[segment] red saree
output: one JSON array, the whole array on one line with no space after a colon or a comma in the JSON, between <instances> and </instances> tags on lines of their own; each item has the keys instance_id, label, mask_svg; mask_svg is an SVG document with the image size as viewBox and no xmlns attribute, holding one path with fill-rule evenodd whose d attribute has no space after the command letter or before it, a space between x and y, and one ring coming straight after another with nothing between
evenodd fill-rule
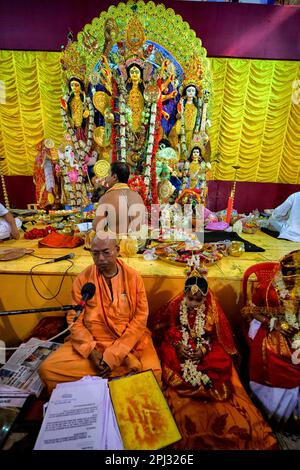
<instances>
[{"instance_id":1,"label":"red saree","mask_svg":"<svg viewBox=\"0 0 300 470\"><path fill-rule=\"evenodd\" d=\"M197 370L208 375L212 382L212 386L208 388L201 384L197 388L187 382L182 377L181 364L176 352L174 345L182 340L182 335L178 321L180 304L184 295L179 296L169 307L171 326L166 334L165 339L160 348L163 367L163 374L165 382L177 390L180 395L199 396L221 401L226 400L229 396L231 392L231 383L232 361L230 355L237 353L234 343L231 331L227 320L223 312L209 292L205 302L206 310L206 318L204 328L207 335L210 339L210 348L201 361L197 366ZM190 339L190 346L195 349L196 345L194 340Z\"/></svg>"},{"instance_id":2,"label":"red saree","mask_svg":"<svg viewBox=\"0 0 300 470\"><path fill-rule=\"evenodd\" d=\"M249 368L250 380L268 386L284 388L293 388L300 385L300 366L292 363L291 357L294 351L291 347L291 343L290 339L278 331L274 330L270 331L270 329L262 323L253 340L249 341L250 354L249 357ZM265 290L258 286L252 297L252 302L258 307L267 307L264 311L264 315L276 317L281 320L286 321L282 313L281 302L277 292L271 281ZM249 322L252 320L251 311L251 307L245 307L242 312Z\"/></svg>"},{"instance_id":3,"label":"red saree","mask_svg":"<svg viewBox=\"0 0 300 470\"><path fill-rule=\"evenodd\" d=\"M212 381L212 387L207 389L203 386L195 387L182 379L180 364L175 352L175 348L171 346L170 341L180 341L180 327L178 323L180 303L184 295L175 298L166 308L159 310L157 317L160 333L163 326L168 325L169 329L160 347L160 357L162 362L163 376L166 386L164 393L183 438L177 443L173 445L173 449L192 450L198 450L277 449L277 444L271 430L251 401L242 386L231 360L230 356L236 352L229 323L222 310L210 292L206 300L206 313L205 330L210 338L211 349L204 356L199 367L208 374Z\"/></svg>"}]
</instances>

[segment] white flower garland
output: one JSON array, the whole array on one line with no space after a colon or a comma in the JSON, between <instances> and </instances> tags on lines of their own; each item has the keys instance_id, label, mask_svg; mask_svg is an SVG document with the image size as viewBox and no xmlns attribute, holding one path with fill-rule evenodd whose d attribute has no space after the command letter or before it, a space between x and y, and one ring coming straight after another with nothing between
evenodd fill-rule
<instances>
[{"instance_id":1,"label":"white flower garland","mask_svg":"<svg viewBox=\"0 0 300 470\"><path fill-rule=\"evenodd\" d=\"M154 141L155 131L155 127L157 111L157 103L153 102L151 106L150 115L149 137L146 152L146 165L145 163L146 168L144 173L145 177L144 181L146 186L146 193L147 197L150 197L150 191L151 169L151 164L153 153Z\"/></svg>"},{"instance_id":2,"label":"white flower garland","mask_svg":"<svg viewBox=\"0 0 300 470\"><path fill-rule=\"evenodd\" d=\"M293 337L291 341L295 343L300 340L300 312L299 308L297 313L297 307L299 307L299 303L298 301L298 306L294 300L290 298L290 293L285 284L281 271L279 271L274 278L273 285L277 292L281 300L284 307L284 312L285 320L289 326L293 327L298 330L296 334ZM299 298L300 291L298 295Z\"/></svg>"},{"instance_id":3,"label":"white flower garland","mask_svg":"<svg viewBox=\"0 0 300 470\"><path fill-rule=\"evenodd\" d=\"M190 383L194 386L198 386L202 384L206 386L211 384L211 380L208 375L202 372L197 370L197 362L187 359L181 364L181 368L183 372L183 378L186 382ZM205 321L205 303L203 302L196 310L196 315L194 329L196 336L196 342L197 348L203 350L204 345L209 348L210 345L208 340L205 340L203 337L205 333L204 327ZM190 336L188 318L188 311L185 299L181 302L180 309L180 321L181 327L182 339L181 343L188 347Z\"/></svg>"},{"instance_id":4,"label":"white flower garland","mask_svg":"<svg viewBox=\"0 0 300 470\"><path fill-rule=\"evenodd\" d=\"M289 290L286 287L281 271L279 271L276 275L273 282L274 287L278 293L281 300L283 304L285 312L285 319L288 324L293 327L299 330L300 328L300 319L299 317L300 313L296 316L297 306L294 300L291 299Z\"/></svg>"},{"instance_id":5,"label":"white flower garland","mask_svg":"<svg viewBox=\"0 0 300 470\"><path fill-rule=\"evenodd\" d=\"M119 98L119 103L120 123L120 160L124 162L126 162L126 108L125 99L123 93L120 93Z\"/></svg>"}]
</instances>

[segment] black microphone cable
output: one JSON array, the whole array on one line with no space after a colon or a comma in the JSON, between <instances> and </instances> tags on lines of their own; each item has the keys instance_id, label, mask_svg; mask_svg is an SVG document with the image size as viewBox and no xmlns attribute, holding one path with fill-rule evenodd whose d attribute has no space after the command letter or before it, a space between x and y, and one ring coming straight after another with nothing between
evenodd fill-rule
<instances>
[{"instance_id":1,"label":"black microphone cable","mask_svg":"<svg viewBox=\"0 0 300 470\"><path fill-rule=\"evenodd\" d=\"M34 257L39 259L44 260L44 262L40 264L49 264L54 262L57 261L73 258L76 256L74 255L76 254L72 253L69 254L62 257L57 258L49 257L44 257L34 254L34 250L33 249L31 253L25 253L27 254ZM65 258L65 256L69 257L67 258Z\"/></svg>"},{"instance_id":2,"label":"black microphone cable","mask_svg":"<svg viewBox=\"0 0 300 470\"><path fill-rule=\"evenodd\" d=\"M87 283L82 286L81 293L82 299L77 306L78 308L72 321L65 329L49 339L43 340L39 343L39 347L46 343L50 342L64 334L68 331L70 331L81 314L85 307L87 301L91 299L95 294L96 288L93 283ZM0 348L0 350L18 350L20 346L16 347L8 347ZM27 349L31 349L33 345L30 345ZM26 349L26 346L24 344L23 348Z\"/></svg>"},{"instance_id":3,"label":"black microphone cable","mask_svg":"<svg viewBox=\"0 0 300 470\"><path fill-rule=\"evenodd\" d=\"M40 263L37 264L32 267L31 268L29 272L30 278L33 286L38 295L45 300L52 300L54 299L60 294L63 282L68 272L74 265L73 261L70 260L72 259L66 259L70 264L68 268L64 271L59 287L57 291L54 295L51 293L52 297L47 297L42 294L37 287L33 276L33 271L35 268L40 266L46 264L46 262ZM56 299L61 306L63 304ZM45 287L49 290L47 286L44 284Z\"/></svg>"}]
</instances>

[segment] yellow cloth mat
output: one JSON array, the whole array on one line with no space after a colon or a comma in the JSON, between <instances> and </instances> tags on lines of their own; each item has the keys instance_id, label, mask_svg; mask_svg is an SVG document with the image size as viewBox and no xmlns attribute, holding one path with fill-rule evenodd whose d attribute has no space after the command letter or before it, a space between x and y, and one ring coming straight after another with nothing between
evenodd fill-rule
<instances>
[{"instance_id":1,"label":"yellow cloth mat","mask_svg":"<svg viewBox=\"0 0 300 470\"><path fill-rule=\"evenodd\" d=\"M156 380L151 370L134 375L110 381L109 386L111 397L120 431L125 450L157 450L180 440L181 436L165 398Z\"/></svg>"}]
</instances>

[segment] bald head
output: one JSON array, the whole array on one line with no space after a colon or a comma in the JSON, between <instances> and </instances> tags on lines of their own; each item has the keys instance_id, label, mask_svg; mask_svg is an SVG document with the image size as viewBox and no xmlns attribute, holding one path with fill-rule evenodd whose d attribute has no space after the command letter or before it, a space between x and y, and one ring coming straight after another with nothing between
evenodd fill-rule
<instances>
[{"instance_id":1,"label":"bald head","mask_svg":"<svg viewBox=\"0 0 300 470\"><path fill-rule=\"evenodd\" d=\"M117 247L118 245L116 239L110 237L108 232L97 232L97 233L92 240L91 247L92 251L94 246L98 248L101 247L105 246L110 248Z\"/></svg>"}]
</instances>

